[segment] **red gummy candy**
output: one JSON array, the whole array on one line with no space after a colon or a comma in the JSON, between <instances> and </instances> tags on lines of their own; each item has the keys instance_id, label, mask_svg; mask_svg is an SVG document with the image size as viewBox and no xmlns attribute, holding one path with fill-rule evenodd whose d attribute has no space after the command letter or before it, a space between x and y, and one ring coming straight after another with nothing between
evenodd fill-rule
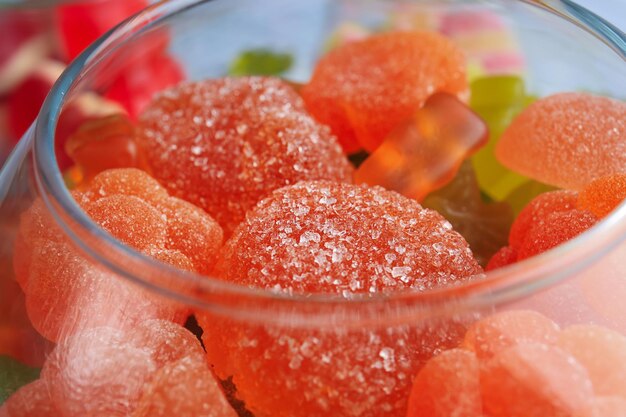
<instances>
[{"instance_id":1,"label":"red gummy candy","mask_svg":"<svg viewBox=\"0 0 626 417\"><path fill-rule=\"evenodd\" d=\"M488 129L485 123L465 105L453 96L443 93L432 95L425 103L424 106L396 127L387 135L382 143L360 166L355 173L355 182L382 186L419 201L430 192L446 184L455 176L464 160L488 141Z\"/></svg>"},{"instance_id":2,"label":"red gummy candy","mask_svg":"<svg viewBox=\"0 0 626 417\"><path fill-rule=\"evenodd\" d=\"M445 92L455 95L464 95L467 91L464 55L449 39L433 32L393 32L371 36L366 39L349 43L333 50L319 60L311 80L301 91L309 111L321 122L330 126L347 153L351 153L362 147L372 152L396 126L413 116L431 94L438 92Z\"/></svg>"},{"instance_id":3,"label":"red gummy candy","mask_svg":"<svg viewBox=\"0 0 626 417\"><path fill-rule=\"evenodd\" d=\"M464 339L463 346L475 352L479 359L484 360L489 359L504 350L512 346L532 343L550 345L556 345L559 335L559 329L558 325L546 317L534 311L514 310L499 313L478 321L469 328Z\"/></svg>"},{"instance_id":4,"label":"red gummy candy","mask_svg":"<svg viewBox=\"0 0 626 417\"><path fill-rule=\"evenodd\" d=\"M291 294L327 293L349 297L353 294L377 294L410 289L419 291L456 285L470 280L482 272L464 239L436 212L423 208L415 201L381 188L322 181L300 183L277 190L253 209L227 242L215 272L218 277L238 284ZM465 323L449 320L380 329L293 329L288 326L258 326L237 321L225 321L209 315L200 315L198 319L203 329L207 354L219 378L232 376L239 397L254 414L281 417L332 415L371 417L404 415L411 387L411 378L434 352L457 345Z\"/></svg>"},{"instance_id":5,"label":"red gummy candy","mask_svg":"<svg viewBox=\"0 0 626 417\"><path fill-rule=\"evenodd\" d=\"M597 179L584 187L579 194L577 205L579 209L590 211L599 218L605 217L626 199L626 174L615 174Z\"/></svg>"},{"instance_id":6,"label":"red gummy candy","mask_svg":"<svg viewBox=\"0 0 626 417\"><path fill-rule=\"evenodd\" d=\"M317 123L305 113L303 101L288 85L277 79L257 77L218 79L192 83L183 83L158 95L141 117L139 141L145 151L148 163L155 176L173 194L199 206L216 218L228 235L259 200L277 188L303 180L323 179L350 182L352 169L336 141L327 128Z\"/></svg>"},{"instance_id":7,"label":"red gummy candy","mask_svg":"<svg viewBox=\"0 0 626 417\"><path fill-rule=\"evenodd\" d=\"M556 347L543 345L521 344L502 351L481 367L481 386L484 413L492 417L570 417L578 410L585 406L593 394L593 389L586 370L570 355Z\"/></svg>"},{"instance_id":8,"label":"red gummy candy","mask_svg":"<svg viewBox=\"0 0 626 417\"><path fill-rule=\"evenodd\" d=\"M626 102L597 96L586 93L561 93L538 100L525 109L511 124L501 137L496 148L496 156L503 165L541 182L569 189L579 189L593 180L602 176L618 173L626 173L626 148L624 138L626 134Z\"/></svg>"},{"instance_id":9,"label":"red gummy candy","mask_svg":"<svg viewBox=\"0 0 626 417\"><path fill-rule=\"evenodd\" d=\"M522 260L542 253L574 238L592 227L598 220L594 215L589 212L580 210L571 210L569 211L556 212L548 215L543 222L532 225L527 233L523 243L518 250L518 260Z\"/></svg>"},{"instance_id":10,"label":"red gummy candy","mask_svg":"<svg viewBox=\"0 0 626 417\"><path fill-rule=\"evenodd\" d=\"M477 417L482 415L482 408L479 375L479 363L474 353L459 349L453 349L444 352L429 361L421 370L415 379L409 400L407 417Z\"/></svg>"},{"instance_id":11,"label":"red gummy candy","mask_svg":"<svg viewBox=\"0 0 626 417\"><path fill-rule=\"evenodd\" d=\"M11 396L4 404L0 406L0 417L62 417L62 414L58 412L51 400L46 382L40 379L30 383L22 387Z\"/></svg>"},{"instance_id":12,"label":"red gummy candy","mask_svg":"<svg viewBox=\"0 0 626 417\"><path fill-rule=\"evenodd\" d=\"M587 369L594 386L594 390L597 395L612 396L620 396L626 399L626 337L614 331L594 325L576 325L563 330L559 338L559 346L572 355Z\"/></svg>"},{"instance_id":13,"label":"red gummy candy","mask_svg":"<svg viewBox=\"0 0 626 417\"><path fill-rule=\"evenodd\" d=\"M518 255L516 250L509 246L505 246L507 247L503 247L497 252L492 257L485 268L486 271L490 271L515 263L517 260Z\"/></svg>"},{"instance_id":14,"label":"red gummy candy","mask_svg":"<svg viewBox=\"0 0 626 417\"><path fill-rule=\"evenodd\" d=\"M104 0L99 1L62 4L56 7L55 14L58 36L62 44L63 53L67 61L71 61L89 45L116 25L133 14L148 6L149 2L145 0Z\"/></svg>"},{"instance_id":15,"label":"red gummy candy","mask_svg":"<svg viewBox=\"0 0 626 417\"><path fill-rule=\"evenodd\" d=\"M518 249L522 246L529 230L535 225L542 225L550 214L572 210L576 208L577 194L571 191L562 191L561 190L541 194L528 203L520 213L512 225L509 236L509 243L511 247Z\"/></svg>"}]
</instances>

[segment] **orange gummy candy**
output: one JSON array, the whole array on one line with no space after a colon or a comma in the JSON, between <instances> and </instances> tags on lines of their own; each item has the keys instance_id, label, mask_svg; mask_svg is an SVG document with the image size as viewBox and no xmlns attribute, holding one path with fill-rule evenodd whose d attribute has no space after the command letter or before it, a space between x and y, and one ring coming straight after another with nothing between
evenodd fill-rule
<instances>
[{"instance_id":1,"label":"orange gummy candy","mask_svg":"<svg viewBox=\"0 0 626 417\"><path fill-rule=\"evenodd\" d=\"M465 70L465 60L462 51L448 39L434 32L391 32L371 36L362 40L348 43L333 50L319 60L309 83L303 87L301 94L309 110L317 120L330 126L339 139L346 152L351 153L363 147L370 152L375 150L389 133L398 125L413 116L431 94L438 92L445 92L459 96L465 95L468 89Z\"/></svg>"},{"instance_id":2,"label":"orange gummy candy","mask_svg":"<svg viewBox=\"0 0 626 417\"><path fill-rule=\"evenodd\" d=\"M153 174L172 194L191 202L211 214L224 229L227 235L243 220L246 212L274 189L303 180L327 180L351 182L352 169L335 138L328 128L319 124L305 112L302 100L290 86L278 79L257 77L228 78L181 84L159 94L142 114L138 138Z\"/></svg>"},{"instance_id":3,"label":"orange gummy candy","mask_svg":"<svg viewBox=\"0 0 626 417\"><path fill-rule=\"evenodd\" d=\"M605 217L619 205L626 197L626 173L624 174L615 174L600 178L593 181L582 189L578 198L578 208L590 211L599 218Z\"/></svg>"},{"instance_id":4,"label":"orange gummy candy","mask_svg":"<svg viewBox=\"0 0 626 417\"><path fill-rule=\"evenodd\" d=\"M593 180L602 176L618 173L626 173L626 102L597 96L586 93L561 93L538 100L523 111L511 124L501 137L496 148L496 156L502 164L513 170L544 183L571 189L579 189Z\"/></svg>"},{"instance_id":5,"label":"orange gummy candy","mask_svg":"<svg viewBox=\"0 0 626 417\"><path fill-rule=\"evenodd\" d=\"M481 320L472 325L466 333L463 346L475 352L479 359L484 360L488 359L512 346L531 343L537 344L556 345L559 335L559 326L548 318L534 311L516 310L498 313Z\"/></svg>"},{"instance_id":6,"label":"orange gummy candy","mask_svg":"<svg viewBox=\"0 0 626 417\"><path fill-rule=\"evenodd\" d=\"M509 246L506 246L497 251L491 258L485 268L485 271L489 271L493 270L512 264L516 262L518 257L517 252L515 249Z\"/></svg>"},{"instance_id":7,"label":"orange gummy candy","mask_svg":"<svg viewBox=\"0 0 626 417\"><path fill-rule=\"evenodd\" d=\"M488 130L486 124L466 106L455 97L444 93L432 95L426 102L423 107L412 114L395 127L385 138L381 145L362 163L355 173L355 182L382 186L419 201L430 192L444 185L454 178L464 160L488 141Z\"/></svg>"},{"instance_id":8,"label":"orange gummy candy","mask_svg":"<svg viewBox=\"0 0 626 417\"><path fill-rule=\"evenodd\" d=\"M409 401L407 417L478 417L482 415L482 408L479 375L479 363L474 353L460 349L453 349L444 352L429 361L421 370L414 381Z\"/></svg>"},{"instance_id":9,"label":"orange gummy candy","mask_svg":"<svg viewBox=\"0 0 626 417\"><path fill-rule=\"evenodd\" d=\"M554 346L526 344L522 344L503 350L481 367L481 384L484 412L491 417L570 417L578 410L584 407L593 395L593 389L586 370L569 354Z\"/></svg>"},{"instance_id":10,"label":"orange gummy candy","mask_svg":"<svg viewBox=\"0 0 626 417\"><path fill-rule=\"evenodd\" d=\"M354 294L378 294L409 289L419 291L450 286L468 281L483 271L474 259L466 242L437 212L422 208L415 201L381 188L321 181L300 183L277 190L258 204L225 245L223 256L216 267L216 275L226 281L288 294L326 293L349 297ZM239 397L254 414L287 417L330 415L369 417L404 415L413 377L423 363L437 351L457 345L465 324L451 320L434 323L427 321L411 326L353 329L294 329L287 326L265 326L202 315L197 318L205 332L203 336L209 359L220 379L232 376Z\"/></svg>"},{"instance_id":11,"label":"orange gummy candy","mask_svg":"<svg viewBox=\"0 0 626 417\"><path fill-rule=\"evenodd\" d=\"M588 370L596 395L611 396L621 396L626 399L626 337L614 331L594 325L576 325L563 330L559 338L559 345L573 356Z\"/></svg>"}]
</instances>

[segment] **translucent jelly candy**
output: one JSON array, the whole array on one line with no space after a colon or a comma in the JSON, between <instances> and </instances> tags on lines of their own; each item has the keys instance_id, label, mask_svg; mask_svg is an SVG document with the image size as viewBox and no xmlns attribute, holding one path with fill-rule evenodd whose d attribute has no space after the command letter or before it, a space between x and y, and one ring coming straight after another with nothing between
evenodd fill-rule
<instances>
[{"instance_id":1,"label":"translucent jelly candy","mask_svg":"<svg viewBox=\"0 0 626 417\"><path fill-rule=\"evenodd\" d=\"M224 279L247 285L289 292L324 293L374 293L393 289L410 288L421 290L460 282L482 272L464 239L436 212L422 208L416 202L380 188L320 181L302 183L280 189L259 203L228 242L216 267L216 274Z\"/></svg>"},{"instance_id":2,"label":"translucent jelly candy","mask_svg":"<svg viewBox=\"0 0 626 417\"><path fill-rule=\"evenodd\" d=\"M327 128L317 123L305 113L303 101L289 86L277 79L251 77L247 78L229 78L182 84L158 95L141 117L141 130L138 138L146 154L148 162L157 179L175 195L199 206L215 217L228 235L243 219L246 211L252 208L258 200L277 188L302 180L324 179L350 182L352 170L335 139Z\"/></svg>"},{"instance_id":3,"label":"translucent jelly candy","mask_svg":"<svg viewBox=\"0 0 626 417\"><path fill-rule=\"evenodd\" d=\"M88 121L81 125L79 129L70 136L65 145L66 152L80 168L84 181L89 181L97 174L108 169L136 167L142 168L141 157L135 141L135 129L128 117L122 114L117 114Z\"/></svg>"},{"instance_id":4,"label":"translucent jelly candy","mask_svg":"<svg viewBox=\"0 0 626 417\"><path fill-rule=\"evenodd\" d=\"M511 191L527 181L527 178L502 166L495 157L493 152L502 134L516 115L518 115L528 103L529 99L526 95L523 79L518 76L506 75L478 78L470 84L470 106L486 123L489 129L489 140L486 146L477 152L472 159L480 188L492 198L499 201L504 199Z\"/></svg>"},{"instance_id":5,"label":"translucent jelly candy","mask_svg":"<svg viewBox=\"0 0 626 417\"><path fill-rule=\"evenodd\" d=\"M546 317L536 312L521 310L513 310L495 314L477 322L468 329L464 339L463 346L475 352L479 359L484 360L489 359L500 352L512 346L531 343L538 343L550 345L556 345L559 337L559 329L558 325Z\"/></svg>"},{"instance_id":6,"label":"translucent jelly candy","mask_svg":"<svg viewBox=\"0 0 626 417\"><path fill-rule=\"evenodd\" d=\"M37 200L21 219L18 241L22 249L15 252L14 262L17 280L24 289L28 314L35 328L47 338L54 341L68 333L73 333L83 328L101 325L122 326L134 326L137 321L149 318L165 318L178 321L185 320L186 309L123 281L106 270L93 264L64 239L41 201ZM92 182L73 194L78 202L97 223L114 236L134 248L162 261L184 269L207 273L212 269L222 240L222 231L212 218L193 205L172 197L153 179L143 172L135 169L108 170L96 176Z\"/></svg>"},{"instance_id":7,"label":"translucent jelly candy","mask_svg":"<svg viewBox=\"0 0 626 417\"><path fill-rule=\"evenodd\" d=\"M228 74L234 76L258 75L273 76L277 76L287 71L291 66L293 62L293 55L286 53L280 53L265 49L255 49L244 51L238 55L235 60L231 63Z\"/></svg>"},{"instance_id":8,"label":"translucent jelly candy","mask_svg":"<svg viewBox=\"0 0 626 417\"><path fill-rule=\"evenodd\" d=\"M542 225L549 215L558 212L563 212L572 210L576 208L577 194L571 191L555 191L542 194L533 199L520 213L510 228L509 242L512 247L517 248L522 246L529 230L536 224Z\"/></svg>"},{"instance_id":9,"label":"translucent jelly candy","mask_svg":"<svg viewBox=\"0 0 626 417\"><path fill-rule=\"evenodd\" d=\"M236 413L227 401L218 383L212 374L203 352L199 352L167 364L156 373L144 392L132 417L237 417Z\"/></svg>"},{"instance_id":10,"label":"translucent jelly candy","mask_svg":"<svg viewBox=\"0 0 626 417\"><path fill-rule=\"evenodd\" d=\"M482 415L482 410L479 375L479 362L474 354L465 350L453 349L444 352L429 361L421 370L414 381L409 403L407 417L448 417L452 416L461 417L477 417Z\"/></svg>"},{"instance_id":11,"label":"translucent jelly candy","mask_svg":"<svg viewBox=\"0 0 626 417\"><path fill-rule=\"evenodd\" d=\"M391 131L377 149L360 165L355 174L355 182L382 186L419 201L430 192L444 185L454 177L464 159L487 142L487 128L480 118L456 98L444 93L432 95L421 108Z\"/></svg>"},{"instance_id":12,"label":"translucent jelly candy","mask_svg":"<svg viewBox=\"0 0 626 417\"><path fill-rule=\"evenodd\" d=\"M586 370L569 354L556 347L543 345L523 344L506 349L497 354L481 367L481 385L484 414L494 417L566 417L571 416L585 405L593 395L593 389Z\"/></svg>"},{"instance_id":13,"label":"translucent jelly candy","mask_svg":"<svg viewBox=\"0 0 626 417\"><path fill-rule=\"evenodd\" d=\"M330 126L347 153L351 153L362 147L372 152L396 126L412 116L432 93L439 91L462 96L467 92L464 57L461 51L448 39L434 32L392 32L372 36L360 41L348 43L333 50L319 60L311 80L301 91L309 111L321 122Z\"/></svg>"},{"instance_id":14,"label":"translucent jelly candy","mask_svg":"<svg viewBox=\"0 0 626 417\"><path fill-rule=\"evenodd\" d=\"M37 379L39 375L39 370L26 366L7 356L0 356L0 404L4 403L7 398L20 387Z\"/></svg>"},{"instance_id":15,"label":"translucent jelly candy","mask_svg":"<svg viewBox=\"0 0 626 417\"><path fill-rule=\"evenodd\" d=\"M420 208L419 203L381 188L320 181L300 183L277 190L269 197L261 201L237 229L226 245L215 272L217 276L230 282L292 294L327 293L350 297L353 293L372 294L405 289L422 290L453 285L467 281L481 272L466 243L437 212ZM453 320L377 329L300 329L280 326L245 324L201 314L198 318L203 330L207 354L219 377L225 379L232 375L238 396L254 414L287 417L334 415L367 417L401 415L405 413L412 380L422 363L436 351L457 345L465 324Z\"/></svg>"},{"instance_id":16,"label":"translucent jelly candy","mask_svg":"<svg viewBox=\"0 0 626 417\"><path fill-rule=\"evenodd\" d=\"M559 345L577 359L588 370L596 394L607 396L620 396L626 399L626 337L618 333L602 327L590 325L576 325L563 330L559 338Z\"/></svg>"},{"instance_id":17,"label":"translucent jelly candy","mask_svg":"<svg viewBox=\"0 0 626 417\"><path fill-rule=\"evenodd\" d=\"M615 174L597 179L584 187L581 191L579 195L577 204L579 209L591 211L597 218L603 218L616 208L626 197L626 174Z\"/></svg>"},{"instance_id":18,"label":"translucent jelly candy","mask_svg":"<svg viewBox=\"0 0 626 417\"><path fill-rule=\"evenodd\" d=\"M456 177L444 187L428 195L422 203L424 207L434 209L444 216L452 225L455 231L459 232L468 242L476 258L481 265L485 265L492 255L502 246L506 244L510 227L513 221L513 214L511 208L505 203L485 203L479 189L471 162L465 161L462 165Z\"/></svg>"},{"instance_id":19,"label":"translucent jelly candy","mask_svg":"<svg viewBox=\"0 0 626 417\"><path fill-rule=\"evenodd\" d=\"M569 189L579 189L596 178L607 175L626 172L626 147L624 139L626 132L626 103L608 98L595 96L585 93L563 93L544 98L534 103L515 119L503 135L496 148L496 155L502 164L520 173L545 183Z\"/></svg>"},{"instance_id":20,"label":"translucent jelly candy","mask_svg":"<svg viewBox=\"0 0 626 417\"><path fill-rule=\"evenodd\" d=\"M11 396L5 404L0 407L0 417L61 417L61 415L54 406L49 396L47 384L41 380L37 380L24 386Z\"/></svg>"}]
</instances>

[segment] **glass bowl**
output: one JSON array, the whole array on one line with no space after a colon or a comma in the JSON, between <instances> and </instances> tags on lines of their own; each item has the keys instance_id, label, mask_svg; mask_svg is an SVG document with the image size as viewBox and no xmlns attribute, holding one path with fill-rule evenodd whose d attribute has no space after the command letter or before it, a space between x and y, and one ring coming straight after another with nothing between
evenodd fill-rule
<instances>
[{"instance_id":1,"label":"glass bowl","mask_svg":"<svg viewBox=\"0 0 626 417\"><path fill-rule=\"evenodd\" d=\"M242 51L264 49L290 54L294 64L282 75L296 85L308 81L315 63L330 42L338 42L356 33L431 24L429 18L442 13L486 12L504 22L520 53L507 67L492 70L523 77L528 94L539 97L562 91L588 91L624 100L626 40L622 32L570 1L477 0L457 1L317 1L183 0L158 3L131 18L89 47L62 73L37 118L0 172L1 266L0 352L31 367L44 367L40 379L17 392L38 392L38 402L64 416L142 416L151 405L153 415L235 415L224 403L225 397L240 416L264 417L465 415L475 407L486 416L556 416L592 412L605 400L623 403L626 366L623 350L626 330L626 207L625 203L584 234L539 256L490 272L463 285L429 290L370 294L302 295L250 288L178 269L129 248L96 225L75 201L67 187L74 179L59 169L60 153L55 132L61 119L84 94L106 95L116 77L144 70L151 63L141 58L155 44L168 47L190 81L224 76ZM172 328L163 321L184 324L203 340L207 366L201 378L183 366L185 390L175 391L181 373L162 371L153 355L149 367L140 357L150 340L165 336L149 326ZM490 71L478 50L468 50L475 76ZM609 384L602 382L598 369L612 372ZM155 383L165 384L160 398ZM221 389L198 388L215 385L214 376ZM428 378L428 371L446 378ZM594 362L590 357L602 356L605 361ZM499 348L509 356L495 356ZM516 350L516 343L530 348Z\"/></svg>"}]
</instances>

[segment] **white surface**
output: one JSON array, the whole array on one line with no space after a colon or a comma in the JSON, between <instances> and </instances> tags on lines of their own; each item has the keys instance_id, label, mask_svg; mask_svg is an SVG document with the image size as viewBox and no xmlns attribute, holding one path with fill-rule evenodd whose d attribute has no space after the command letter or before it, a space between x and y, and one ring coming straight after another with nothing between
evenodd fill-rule
<instances>
[{"instance_id":1,"label":"white surface","mask_svg":"<svg viewBox=\"0 0 626 417\"><path fill-rule=\"evenodd\" d=\"M626 31L626 0L577 0L577 3L592 11L615 25L622 31Z\"/></svg>"}]
</instances>

